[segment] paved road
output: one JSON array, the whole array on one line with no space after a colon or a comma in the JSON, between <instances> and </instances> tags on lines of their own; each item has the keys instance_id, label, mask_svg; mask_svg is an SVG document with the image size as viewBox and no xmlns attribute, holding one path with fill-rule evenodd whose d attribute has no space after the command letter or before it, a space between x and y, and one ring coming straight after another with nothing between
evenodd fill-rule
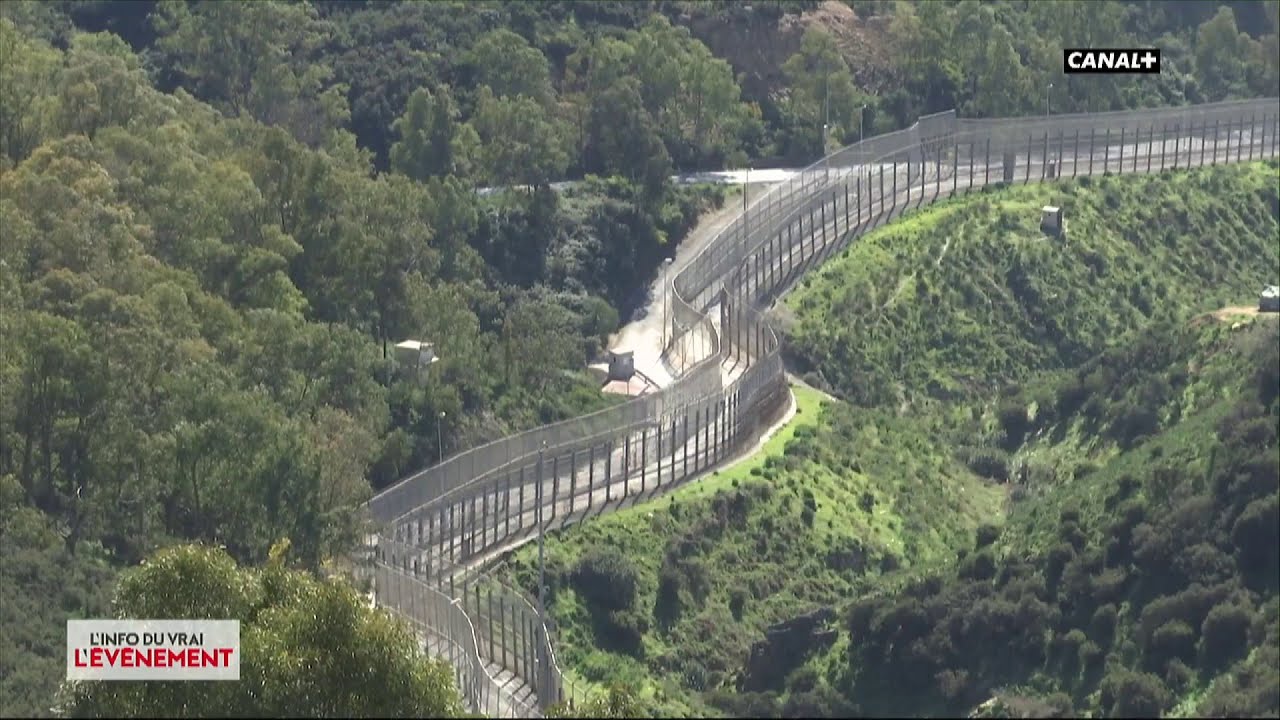
<instances>
[{"instance_id":1,"label":"paved road","mask_svg":"<svg viewBox=\"0 0 1280 720\"><path fill-rule=\"evenodd\" d=\"M624 466L643 469L622 474L624 449L617 447L610 453L602 453L593 465L584 462L572 478L563 474L558 483L562 496L542 514L549 527L559 527L595 514L610 512L622 504L668 490L675 485L672 468L702 470L710 461L707 447L690 439L662 449L660 463L655 442L650 442L647 454L651 461L642 463L635 448ZM466 562L468 567L454 572L455 584L464 580L501 553L532 540L537 523L536 488L526 484L523 503L515 490L502 497L492 495L491 516L499 516L494 510L501 509L505 527L506 508L514 508L512 527L524 529ZM815 233L806 227L810 241L788 248L768 244L747 265L751 271L757 262L770 269L782 261L784 275L814 256L836 246L846 228L842 212L838 219L829 212L825 243L819 227ZM967 163L959 171L958 179L949 178L950 168L945 164L931 168L922 189L918 178L913 187L901 188L896 197L900 206L950 193L954 184L963 190L972 176L976 186L986 178L988 169L993 180L1001 180L1004 165L975 166L971 176ZM1101 152L1094 151L1093 175L1109 171L1132 173L1134 153L1139 153L1138 172L1145 172L1147 143L1128 143L1123 148L1115 142L1105 154L1111 159L1104 164ZM1226 162L1228 153L1234 158L1241 140L1259 154L1259 141L1247 132L1232 139L1229 152L1224 142L1204 148L1205 165L1214 159ZM1201 139L1183 138L1179 143L1178 168L1200 165ZM1088 155L1063 157L1058 166L1058 177L1088 174ZM501 693L512 700L504 703L504 715L530 694L528 688L518 678L508 682ZM1153 158L1151 171L1174 167L1172 140L1165 143L1167 156ZM870 208L862 207L858 223L868 222L885 209L880 202ZM832 182L859 171L857 167L832 167ZM776 199L780 204L802 207L798 191ZM722 377L726 384L741 376L742 366L726 367ZM544 498L552 498L557 482L548 476L542 483ZM1039 179L1045 168L1041 161L1030 164L1031 180ZM757 293L757 273L747 272L747 291ZM445 538L446 548L461 551L462 537ZM439 531L421 539L427 547L439 546ZM1027 164L1020 164L1014 182L1025 180ZM709 424L712 433L725 429L724 419ZM496 677L507 670L491 663L491 674ZM612 469L610 484L603 483L606 464ZM498 530L491 518L488 531L496 535ZM764 287L772 286L777 270L771 280L767 274ZM588 490L588 479L594 474L594 486Z\"/></svg>"}]
</instances>

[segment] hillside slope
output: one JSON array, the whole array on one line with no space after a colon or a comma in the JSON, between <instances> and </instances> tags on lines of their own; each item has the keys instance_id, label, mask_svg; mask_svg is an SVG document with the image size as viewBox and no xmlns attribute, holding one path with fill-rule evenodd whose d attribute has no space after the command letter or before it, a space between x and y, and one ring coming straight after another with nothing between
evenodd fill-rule
<instances>
[{"instance_id":1,"label":"hillside slope","mask_svg":"<svg viewBox=\"0 0 1280 720\"><path fill-rule=\"evenodd\" d=\"M1141 177L1084 178L1050 185L1029 185L949 201L863 238L811 276L785 302L786 341L798 365L851 401L867 405L978 397L1034 372L1077 366L1139 324L1215 309L1235 301L1252 300L1280 265L1280 194L1274 162ZM1069 227L1065 241L1049 237L1038 229L1041 206L1062 206Z\"/></svg>"},{"instance_id":2,"label":"hillside slope","mask_svg":"<svg viewBox=\"0 0 1280 720\"><path fill-rule=\"evenodd\" d=\"M1278 264L1275 163L1182 173L1002 190L942 204L863 238L788 300L793 340L812 369L810 377L854 401L820 403L815 393L797 390L801 413L755 463L676 492L672 499L615 514L552 535L547 547L552 614L559 626L561 656L579 684L633 683L657 711L747 716L940 715L968 712L998 693L986 713L1133 712L1203 708L1263 712L1271 699L1257 683L1272 660L1275 582L1261 548L1280 544L1266 513L1275 496L1276 317L1262 316L1236 330L1207 312L1246 303ZM1047 194L1067 208L1071 231L1065 246L1040 235L1034 226ZM536 588L536 553L527 547L506 566L517 582Z\"/></svg>"}]
</instances>

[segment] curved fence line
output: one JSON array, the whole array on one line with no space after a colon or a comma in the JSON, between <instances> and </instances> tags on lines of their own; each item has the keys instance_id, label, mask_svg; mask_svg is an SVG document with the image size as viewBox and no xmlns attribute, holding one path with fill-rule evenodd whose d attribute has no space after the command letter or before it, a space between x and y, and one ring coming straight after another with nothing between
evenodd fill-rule
<instances>
[{"instance_id":1,"label":"curved fence line","mask_svg":"<svg viewBox=\"0 0 1280 720\"><path fill-rule=\"evenodd\" d=\"M681 356L685 370L670 387L605 410L515 435L456 455L379 493L368 505L378 529L368 561L377 601L409 619L453 665L469 706L493 716L527 717L555 702L577 698L576 686L564 680L554 653L553 635L536 608L537 586L513 589L482 570L488 561L543 529L563 526L666 491L709 470L742 449L786 402L787 388L778 340L764 310L804 273L862 235L910 209L989 186L1114 173L1142 173L1275 157L1280 147L1280 100L1267 99L1151 110L992 120L957 119L953 111L921 118L911 127L838 150L758 197L669 281L672 331L663 356Z\"/></svg>"}]
</instances>

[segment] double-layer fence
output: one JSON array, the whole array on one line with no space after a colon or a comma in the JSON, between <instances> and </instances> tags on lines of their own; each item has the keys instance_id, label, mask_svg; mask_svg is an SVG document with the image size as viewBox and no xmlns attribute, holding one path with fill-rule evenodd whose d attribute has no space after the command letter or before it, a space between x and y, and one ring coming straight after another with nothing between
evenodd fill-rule
<instances>
[{"instance_id":1,"label":"double-layer fence","mask_svg":"<svg viewBox=\"0 0 1280 720\"><path fill-rule=\"evenodd\" d=\"M759 196L671 280L671 338L663 352L682 356L684 372L664 390L593 414L522 433L463 453L413 476L379 494L368 506L379 529L369 556L376 601L412 622L433 653L450 660L469 705L494 716L529 716L560 700L575 700L572 685L566 690L549 631L535 605L536 588L516 589L490 578L482 569L490 559L548 527L561 526L667 490L710 469L744 448L785 404L788 392L777 337L765 318L765 309L806 271L863 234L907 210L985 186L1114 173L1141 173L1275 157L1280 147L1280 101L1271 99L1142 111L995 120L963 120L948 112L922 118L912 127L841 149Z\"/></svg>"}]
</instances>

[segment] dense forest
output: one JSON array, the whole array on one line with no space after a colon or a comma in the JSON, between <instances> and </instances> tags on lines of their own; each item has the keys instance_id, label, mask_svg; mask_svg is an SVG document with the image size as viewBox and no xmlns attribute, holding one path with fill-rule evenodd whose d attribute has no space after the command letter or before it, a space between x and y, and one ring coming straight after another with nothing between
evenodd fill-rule
<instances>
[{"instance_id":1,"label":"dense forest","mask_svg":"<svg viewBox=\"0 0 1280 720\"><path fill-rule=\"evenodd\" d=\"M607 404L582 368L641 304L654 271L704 211L725 201L723 189L672 183L675 171L770 163L808 164L827 147L909 124L920 114L954 107L967 116L1039 113L1048 101L1061 112L1207 101L1272 92L1277 82L1276 3L1048 3L711 2L12 2L0 3L0 657L0 712L48 715L61 674L64 620L109 613L116 576L164 546L191 541L221 546L234 563L257 568L281 537L292 542L286 563L313 573L347 555L361 533L360 503L406 473L492 438ZM1168 69L1155 85L1121 77L1071 85L1060 76L1059 46L1139 43L1165 47ZM435 342L441 359L424 377L401 372L388 349L407 337Z\"/></svg>"}]
</instances>

